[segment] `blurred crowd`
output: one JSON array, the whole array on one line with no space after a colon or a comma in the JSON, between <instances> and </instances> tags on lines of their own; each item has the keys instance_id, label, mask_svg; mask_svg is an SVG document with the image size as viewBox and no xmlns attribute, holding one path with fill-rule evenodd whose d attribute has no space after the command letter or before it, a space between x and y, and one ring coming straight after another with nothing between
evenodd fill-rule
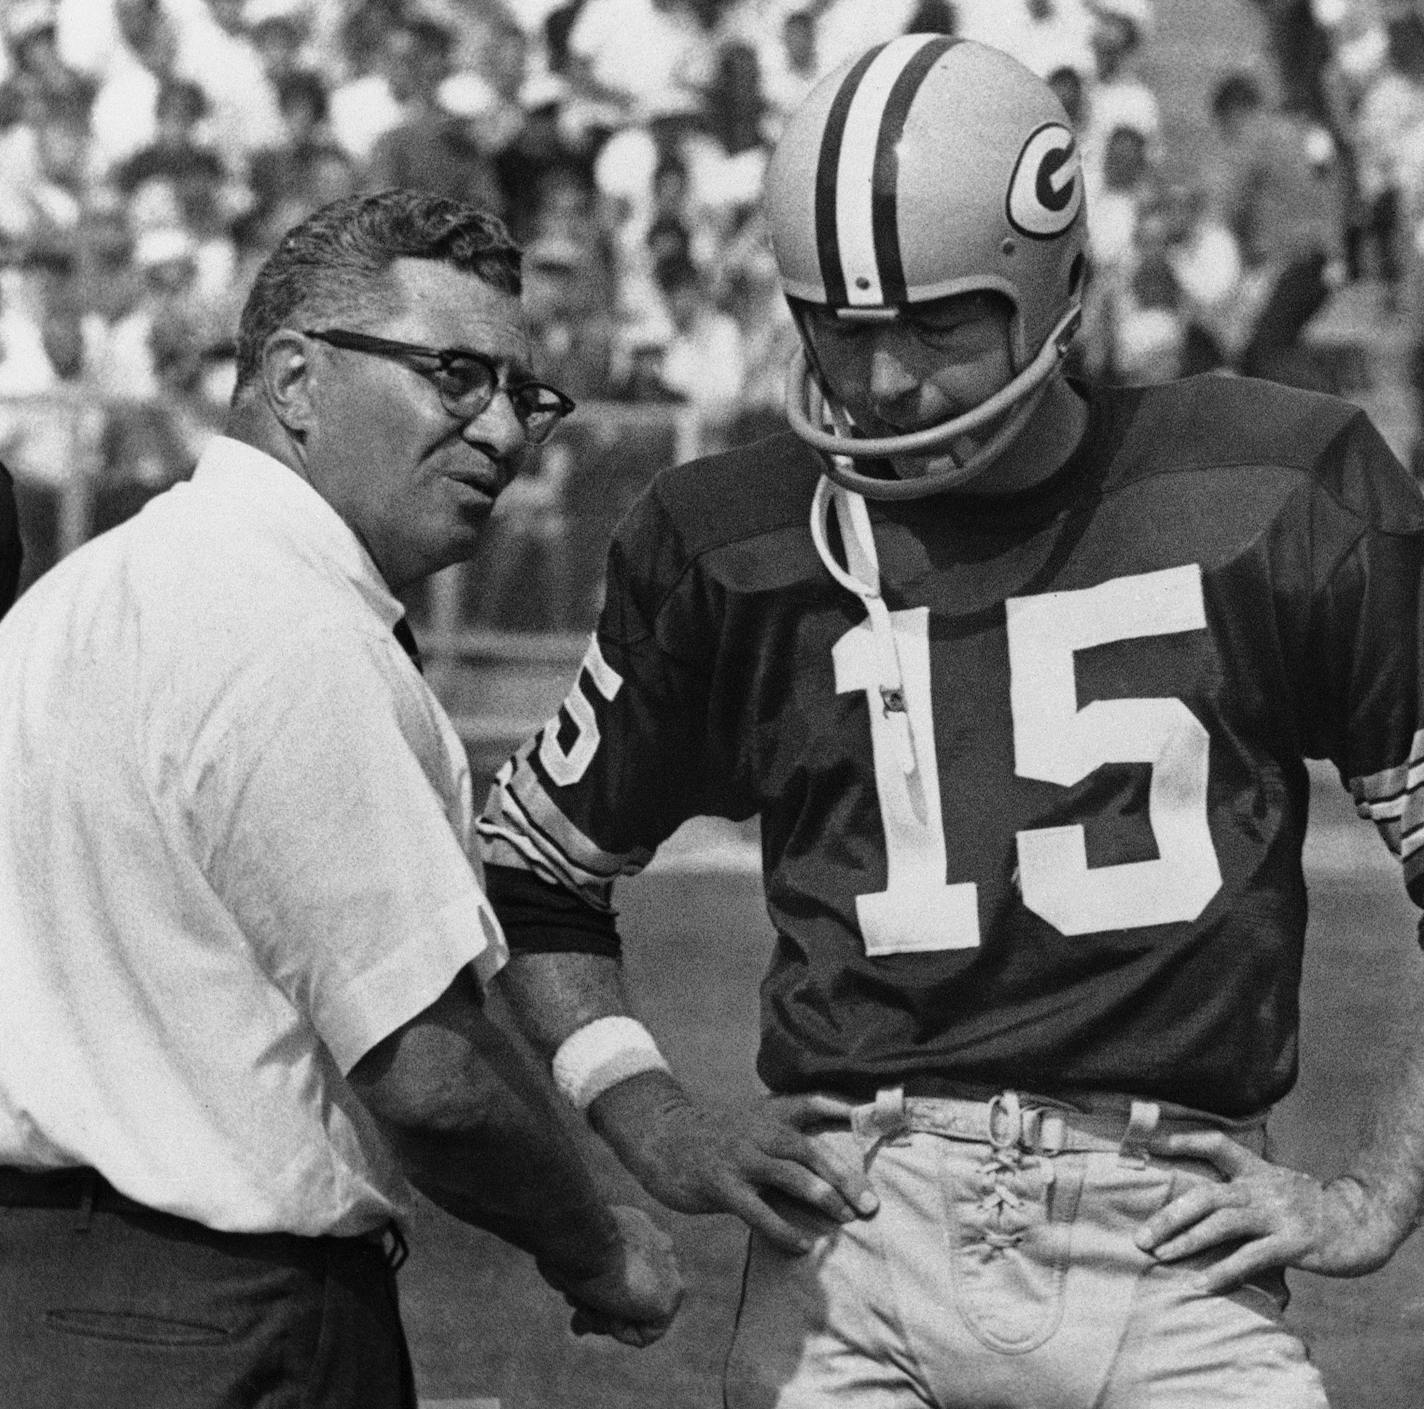
<instances>
[{"instance_id":1,"label":"blurred crowd","mask_svg":"<svg viewBox=\"0 0 1424 1409\"><path fill-rule=\"evenodd\" d=\"M729 438L776 424L792 331L757 208L765 160L786 115L821 74L859 48L909 30L955 33L1005 47L1054 84L1081 131L1089 187L1091 271L1082 371L1128 381L1218 366L1324 385L1299 332L1336 287L1368 278L1386 315L1419 310L1424 242L1424 0L1260 0L1279 66L1227 75L1210 96L1208 151L1174 151L1143 58L1154 32L1153 0L388 0L4 0L0 93L0 398L72 393L90 409L89 446L127 482L155 485L182 473L220 418L231 377L231 334L242 291L281 231L319 204L345 193L403 183L472 198L500 212L526 247L526 291L542 374L577 398L686 404ZM12 402L0 415L0 451L23 475L62 477L73 454Z\"/></svg>"}]
</instances>

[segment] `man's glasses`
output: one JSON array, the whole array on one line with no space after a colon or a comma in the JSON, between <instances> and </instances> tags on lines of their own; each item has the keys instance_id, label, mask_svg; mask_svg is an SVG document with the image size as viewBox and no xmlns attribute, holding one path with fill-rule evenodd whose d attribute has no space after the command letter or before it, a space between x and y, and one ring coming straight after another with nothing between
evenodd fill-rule
<instances>
[{"instance_id":1,"label":"man's glasses","mask_svg":"<svg viewBox=\"0 0 1424 1409\"><path fill-rule=\"evenodd\" d=\"M496 364L473 351L451 348L440 349L339 329L305 329L303 334L341 349L389 358L403 363L434 384L444 409L455 419L468 423L483 413L500 390L506 391L527 443L538 445L547 441L562 420L575 409L575 402L557 389L533 380L501 388Z\"/></svg>"}]
</instances>

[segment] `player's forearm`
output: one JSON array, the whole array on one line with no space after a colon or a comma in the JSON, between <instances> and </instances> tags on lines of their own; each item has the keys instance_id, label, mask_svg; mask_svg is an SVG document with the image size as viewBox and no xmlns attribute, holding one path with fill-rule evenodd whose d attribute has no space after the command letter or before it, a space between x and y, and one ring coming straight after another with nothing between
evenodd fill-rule
<instances>
[{"instance_id":1,"label":"player's forearm","mask_svg":"<svg viewBox=\"0 0 1424 1409\"><path fill-rule=\"evenodd\" d=\"M521 1030L538 1051L549 1059L570 1035L598 1018L626 1015L628 1008L619 961L608 956L577 952L539 953L515 952L500 973L496 982Z\"/></svg>"},{"instance_id":2,"label":"player's forearm","mask_svg":"<svg viewBox=\"0 0 1424 1409\"><path fill-rule=\"evenodd\" d=\"M627 1015L620 965L614 960L596 955L560 953L556 954L515 954L500 975L500 985L523 1029L535 1046L550 1056L574 1033L599 1018ZM646 1146L649 1133L660 1128L671 1109L689 1104L689 1098L674 1077L665 1070L645 1070L611 1086L593 1099L585 1111L590 1124L629 1170L647 1187L651 1174Z\"/></svg>"},{"instance_id":3,"label":"player's forearm","mask_svg":"<svg viewBox=\"0 0 1424 1409\"><path fill-rule=\"evenodd\" d=\"M1363 1144L1342 1178L1354 1182L1363 1193L1365 1215L1376 1237L1387 1243L1386 1255L1391 1254L1419 1224L1424 1213L1424 1032L1411 1034L1385 1088L1370 1110Z\"/></svg>"}]
</instances>

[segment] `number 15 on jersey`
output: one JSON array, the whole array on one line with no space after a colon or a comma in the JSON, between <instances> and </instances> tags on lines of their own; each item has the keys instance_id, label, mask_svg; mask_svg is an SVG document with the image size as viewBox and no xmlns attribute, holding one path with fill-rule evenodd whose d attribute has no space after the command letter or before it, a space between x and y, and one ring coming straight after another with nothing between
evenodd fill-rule
<instances>
[{"instance_id":1,"label":"number 15 on jersey","mask_svg":"<svg viewBox=\"0 0 1424 1409\"><path fill-rule=\"evenodd\" d=\"M1159 854L1152 860L1089 868L1082 825L1027 829L1016 834L1018 868L1024 905L1067 936L1194 920L1220 888L1221 876L1207 817L1209 739L1205 728L1182 700L1174 697L1100 700L1078 708L1073 653L1110 642L1206 629L1200 566L1191 565L1110 580L1092 588L1011 599L1006 604L1015 769L1019 776L1070 787L1107 763L1150 764L1149 815ZM981 943L976 885L949 879L933 727L928 609L916 608L891 614L924 791L923 813L914 808L880 701L876 648L867 622L850 630L833 647L837 692L864 692L869 706L875 782L886 842L887 888L856 898L857 918L870 956L976 947Z\"/></svg>"}]
</instances>

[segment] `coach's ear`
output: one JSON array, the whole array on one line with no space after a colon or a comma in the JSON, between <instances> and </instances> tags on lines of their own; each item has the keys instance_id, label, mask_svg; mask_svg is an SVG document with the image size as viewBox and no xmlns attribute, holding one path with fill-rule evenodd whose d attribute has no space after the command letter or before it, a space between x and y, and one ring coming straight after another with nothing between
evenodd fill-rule
<instances>
[{"instance_id":1,"label":"coach's ear","mask_svg":"<svg viewBox=\"0 0 1424 1409\"><path fill-rule=\"evenodd\" d=\"M261 380L266 400L278 420L294 437L303 438L314 424L313 381L314 366L309 339L293 329L282 328L271 334L264 344L261 361Z\"/></svg>"}]
</instances>

